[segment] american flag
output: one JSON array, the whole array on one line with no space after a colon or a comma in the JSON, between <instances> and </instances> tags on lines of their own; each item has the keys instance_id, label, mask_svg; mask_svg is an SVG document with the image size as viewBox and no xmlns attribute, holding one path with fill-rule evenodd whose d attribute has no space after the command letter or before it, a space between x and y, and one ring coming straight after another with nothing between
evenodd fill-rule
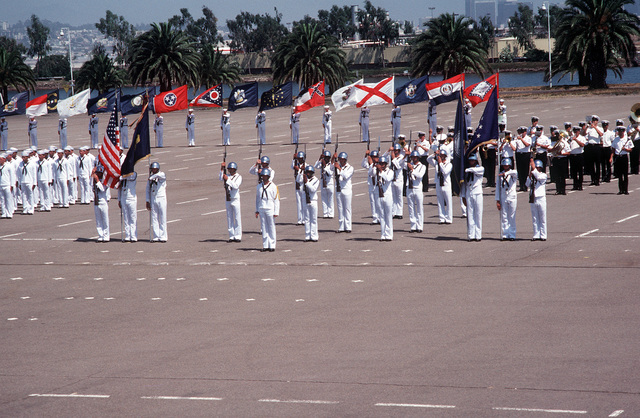
<instances>
[{"instance_id":1,"label":"american flag","mask_svg":"<svg viewBox=\"0 0 640 418\"><path fill-rule=\"evenodd\" d=\"M120 139L119 132L117 110L114 108L108 123L102 146L99 153L99 160L104 168L104 173L103 184L108 187L113 188L118 186L121 171L119 139Z\"/></svg>"}]
</instances>

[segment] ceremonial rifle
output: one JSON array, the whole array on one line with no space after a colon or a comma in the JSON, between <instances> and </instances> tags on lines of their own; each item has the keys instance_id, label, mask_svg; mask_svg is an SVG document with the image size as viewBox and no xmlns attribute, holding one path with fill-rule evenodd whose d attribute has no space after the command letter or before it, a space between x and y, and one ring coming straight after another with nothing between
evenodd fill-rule
<instances>
[{"instance_id":1,"label":"ceremonial rifle","mask_svg":"<svg viewBox=\"0 0 640 418\"><path fill-rule=\"evenodd\" d=\"M258 175L258 184L260 184L262 183L262 179L260 173L261 169L261 165L262 147L262 143L260 143L259 146L259 150L257 167Z\"/></svg>"},{"instance_id":2,"label":"ceremonial rifle","mask_svg":"<svg viewBox=\"0 0 640 418\"><path fill-rule=\"evenodd\" d=\"M227 175L226 159L227 155L227 148L225 144L224 148L223 163L223 175ZM226 181L223 176L223 181L225 192L226 201L230 201L230 192L229 187Z\"/></svg>"},{"instance_id":3,"label":"ceremonial rifle","mask_svg":"<svg viewBox=\"0 0 640 418\"><path fill-rule=\"evenodd\" d=\"M339 180L340 176L338 172L338 170L334 165L334 170L335 184L336 192L341 192L341 188ZM339 145L339 136L337 133L336 138L336 142L334 151L335 159L332 156L332 160L334 164L337 160L337 153Z\"/></svg>"},{"instance_id":4,"label":"ceremonial rifle","mask_svg":"<svg viewBox=\"0 0 640 418\"><path fill-rule=\"evenodd\" d=\"M298 169L295 168L298 165L297 156L299 144L296 141L295 145L294 156L294 178L295 190L299 190L300 189L300 185L297 181Z\"/></svg>"}]
</instances>

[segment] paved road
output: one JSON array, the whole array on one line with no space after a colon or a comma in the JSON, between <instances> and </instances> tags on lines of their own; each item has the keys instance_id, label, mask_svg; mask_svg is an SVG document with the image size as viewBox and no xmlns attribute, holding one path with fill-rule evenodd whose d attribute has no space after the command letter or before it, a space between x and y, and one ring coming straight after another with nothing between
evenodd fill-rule
<instances>
[{"instance_id":1,"label":"paved road","mask_svg":"<svg viewBox=\"0 0 640 418\"><path fill-rule=\"evenodd\" d=\"M433 189L425 196L425 233L409 234L408 218L395 222L394 242L378 243L379 230L370 223L364 171L357 170L354 180L354 233L336 235L337 220L320 220L320 242L303 244L304 231L295 224L293 176L289 168L292 146L288 144L287 109L268 111L266 154L271 157L283 200L276 253L262 253L257 221L252 216L255 179L246 172L257 154L251 109L232 114L232 143L228 158L237 162L244 177L242 200L245 235L241 244L227 244L223 188L216 179L222 155L218 111L197 111L196 148L187 148L183 113L165 115L165 148L152 150L168 177L169 241L165 244L148 244L148 219L142 199L146 165L139 167L139 243L119 243L120 224L115 199L110 204L113 239L109 244L98 244L91 205L0 221L0 299L0 416L443 416L451 417L640 416L638 246L640 235L639 176L630 177L630 196L618 196L615 182L556 197L548 188L549 241L531 242L530 214L525 194L519 197L517 242L500 242L492 189L485 190L483 242L469 243L457 203L453 225L439 227ZM545 125L581 120L591 112L611 120L628 115L631 97L611 97L508 101L510 128L525 123L536 113ZM334 127L353 164L359 166L365 147L358 142L357 111L346 109L335 114ZM303 113L301 131L312 159L321 149L321 109ZM403 131L424 129L424 105L403 107ZM372 107L372 136L389 136L389 107ZM88 143L85 117L70 119L70 142L76 146ZM40 117L41 144L53 143L57 118ZM453 124L454 104L439 108L440 124ZM16 118L9 119L12 136L18 129ZM108 116L101 116L101 130Z\"/></svg>"}]
</instances>

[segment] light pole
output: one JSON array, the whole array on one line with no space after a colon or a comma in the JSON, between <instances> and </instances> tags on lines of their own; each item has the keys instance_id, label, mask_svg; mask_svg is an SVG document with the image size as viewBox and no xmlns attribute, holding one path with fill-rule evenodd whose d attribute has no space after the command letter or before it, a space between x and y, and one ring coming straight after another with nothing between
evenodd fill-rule
<instances>
[{"instance_id":1,"label":"light pole","mask_svg":"<svg viewBox=\"0 0 640 418\"><path fill-rule=\"evenodd\" d=\"M431 12L431 19L432 21L434 17L433 13L435 9L435 7L428 7L428 8Z\"/></svg>"},{"instance_id":2,"label":"light pole","mask_svg":"<svg viewBox=\"0 0 640 418\"><path fill-rule=\"evenodd\" d=\"M551 58L550 27L550 4L547 0L547 2L543 2L542 9L547 11L548 31L548 51L549 71L549 86L551 89L552 85L552 65Z\"/></svg>"},{"instance_id":3,"label":"light pole","mask_svg":"<svg viewBox=\"0 0 640 418\"><path fill-rule=\"evenodd\" d=\"M72 95L74 95L74 89L73 68L72 60L71 43L71 32L69 28L67 27L63 27L60 32L59 37L63 39L65 34L64 32L66 28L68 36L69 53L70 75L71 87Z\"/></svg>"}]
</instances>

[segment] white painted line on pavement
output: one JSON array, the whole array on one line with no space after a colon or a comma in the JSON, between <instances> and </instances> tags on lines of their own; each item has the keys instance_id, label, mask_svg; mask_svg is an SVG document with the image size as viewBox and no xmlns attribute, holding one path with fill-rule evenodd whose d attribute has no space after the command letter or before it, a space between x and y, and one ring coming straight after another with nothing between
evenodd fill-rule
<instances>
[{"instance_id":1,"label":"white painted line on pavement","mask_svg":"<svg viewBox=\"0 0 640 418\"><path fill-rule=\"evenodd\" d=\"M637 235L631 236L621 236L609 235L605 236L599 235L601 236L587 236L584 238L640 238L640 236L635 236Z\"/></svg>"},{"instance_id":2,"label":"white painted line on pavement","mask_svg":"<svg viewBox=\"0 0 640 418\"><path fill-rule=\"evenodd\" d=\"M175 158L183 157L186 156L190 156L194 154L190 153L187 153L189 154L184 154L176 155ZM168 152L167 150L166 152Z\"/></svg>"},{"instance_id":3,"label":"white painted line on pavement","mask_svg":"<svg viewBox=\"0 0 640 418\"><path fill-rule=\"evenodd\" d=\"M141 396L141 399L164 400L195 400L214 401L218 401L223 400L223 398L207 397L192 397L172 396Z\"/></svg>"},{"instance_id":4,"label":"white painted line on pavement","mask_svg":"<svg viewBox=\"0 0 640 418\"><path fill-rule=\"evenodd\" d=\"M176 220L167 221L167 224L175 222L181 221L181 219L174 219Z\"/></svg>"},{"instance_id":5,"label":"white painted line on pavement","mask_svg":"<svg viewBox=\"0 0 640 418\"><path fill-rule=\"evenodd\" d=\"M21 233L17 233L1 236L0 237L1 238L5 238L14 236L21 235L25 234L27 232L19 232Z\"/></svg>"},{"instance_id":6,"label":"white painted line on pavement","mask_svg":"<svg viewBox=\"0 0 640 418\"><path fill-rule=\"evenodd\" d=\"M83 220L70 223L58 225L58 227L64 227L68 226L92 221L91 219L86 219L88 220Z\"/></svg>"},{"instance_id":7,"label":"white painted line on pavement","mask_svg":"<svg viewBox=\"0 0 640 418\"><path fill-rule=\"evenodd\" d=\"M595 229L576 236L575 238L579 238L584 237L593 233L599 231L599 229Z\"/></svg>"},{"instance_id":8,"label":"white painted line on pavement","mask_svg":"<svg viewBox=\"0 0 640 418\"><path fill-rule=\"evenodd\" d=\"M110 395L96 395L88 394L86 395L82 394L73 393L71 394L31 394L27 396L32 397L52 397L73 398L110 398Z\"/></svg>"},{"instance_id":9,"label":"white painted line on pavement","mask_svg":"<svg viewBox=\"0 0 640 418\"><path fill-rule=\"evenodd\" d=\"M456 407L452 405L442 405L420 404L416 404L394 403L378 403L374 406L379 406L402 407L424 408L447 409L451 409Z\"/></svg>"},{"instance_id":10,"label":"white painted line on pavement","mask_svg":"<svg viewBox=\"0 0 640 418\"><path fill-rule=\"evenodd\" d=\"M215 211L201 214L201 216L205 216L209 215L214 214L225 212L226 212L226 209L222 209L222 210Z\"/></svg>"},{"instance_id":11,"label":"white painted line on pavement","mask_svg":"<svg viewBox=\"0 0 640 418\"><path fill-rule=\"evenodd\" d=\"M169 172L185 170L189 169L189 167L181 167L179 168L178 168L167 170Z\"/></svg>"},{"instance_id":12,"label":"white painted line on pavement","mask_svg":"<svg viewBox=\"0 0 640 418\"><path fill-rule=\"evenodd\" d=\"M640 216L640 214L636 214L631 216L630 216L617 221L615 222L617 223L621 223L634 218Z\"/></svg>"},{"instance_id":13,"label":"white painted line on pavement","mask_svg":"<svg viewBox=\"0 0 640 418\"><path fill-rule=\"evenodd\" d=\"M544 409L520 408L498 407L494 407L493 410L510 411L533 412L557 413L578 414L587 414L589 411L569 410L564 410Z\"/></svg>"},{"instance_id":14,"label":"white painted line on pavement","mask_svg":"<svg viewBox=\"0 0 640 418\"><path fill-rule=\"evenodd\" d=\"M337 404L340 402L336 401L313 400L289 400L267 399L261 399L257 401L259 402L278 403L282 403L305 404Z\"/></svg>"},{"instance_id":15,"label":"white painted line on pavement","mask_svg":"<svg viewBox=\"0 0 640 418\"><path fill-rule=\"evenodd\" d=\"M624 414L624 410L616 410L607 417L617 417L621 415L622 415L623 412Z\"/></svg>"},{"instance_id":16,"label":"white painted line on pavement","mask_svg":"<svg viewBox=\"0 0 640 418\"><path fill-rule=\"evenodd\" d=\"M197 199L186 201L176 203L176 205L180 205L184 204L197 202L201 201L208 200L208 198L199 198L201 199Z\"/></svg>"},{"instance_id":17,"label":"white painted line on pavement","mask_svg":"<svg viewBox=\"0 0 640 418\"><path fill-rule=\"evenodd\" d=\"M198 160L205 159L205 157L194 157L196 158L191 158L182 160L183 162L192 161Z\"/></svg>"},{"instance_id":18,"label":"white painted line on pavement","mask_svg":"<svg viewBox=\"0 0 640 418\"><path fill-rule=\"evenodd\" d=\"M364 196L365 194L366 193L362 193L354 195L356 197Z\"/></svg>"}]
</instances>

